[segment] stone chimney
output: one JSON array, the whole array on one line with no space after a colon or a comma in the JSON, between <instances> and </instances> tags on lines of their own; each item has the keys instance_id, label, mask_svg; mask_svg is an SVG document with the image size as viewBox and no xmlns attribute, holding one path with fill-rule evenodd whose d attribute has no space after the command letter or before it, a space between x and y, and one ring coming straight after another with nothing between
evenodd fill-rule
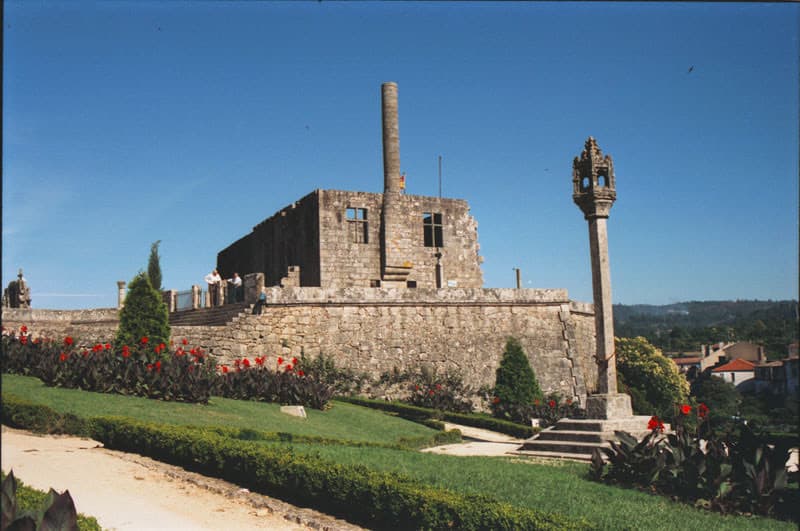
<instances>
[{"instance_id":1,"label":"stone chimney","mask_svg":"<svg viewBox=\"0 0 800 531\"><path fill-rule=\"evenodd\" d=\"M382 277L381 285L387 287L406 287L407 278L413 267L409 259L412 234L408 234L408 227L402 192L400 165L399 139L398 96L397 84L392 81L382 84L382 118L384 173L384 189L382 205L381 246Z\"/></svg>"},{"instance_id":2,"label":"stone chimney","mask_svg":"<svg viewBox=\"0 0 800 531\"><path fill-rule=\"evenodd\" d=\"M383 145L384 179L384 194L401 193L400 176L399 125L398 110L398 88L396 83L392 82L382 84L382 123Z\"/></svg>"}]
</instances>

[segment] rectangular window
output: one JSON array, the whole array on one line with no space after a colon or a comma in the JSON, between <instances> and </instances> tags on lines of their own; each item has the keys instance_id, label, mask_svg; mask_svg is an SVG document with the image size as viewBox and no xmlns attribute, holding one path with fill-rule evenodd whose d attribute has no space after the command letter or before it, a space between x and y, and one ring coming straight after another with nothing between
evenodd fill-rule
<instances>
[{"instance_id":1,"label":"rectangular window","mask_svg":"<svg viewBox=\"0 0 800 531\"><path fill-rule=\"evenodd\" d=\"M348 228L350 242L368 244L368 232L367 209L363 208L350 208L349 206L346 210L346 217Z\"/></svg>"},{"instance_id":2,"label":"rectangular window","mask_svg":"<svg viewBox=\"0 0 800 531\"><path fill-rule=\"evenodd\" d=\"M442 217L441 213L433 213L427 212L423 214L424 242L424 246L429 247L443 247L443 236Z\"/></svg>"}]
</instances>

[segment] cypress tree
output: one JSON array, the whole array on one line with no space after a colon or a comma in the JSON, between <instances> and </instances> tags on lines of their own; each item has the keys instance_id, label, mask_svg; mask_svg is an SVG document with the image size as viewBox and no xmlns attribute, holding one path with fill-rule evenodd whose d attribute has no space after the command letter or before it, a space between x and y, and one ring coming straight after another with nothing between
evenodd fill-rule
<instances>
[{"instance_id":1,"label":"cypress tree","mask_svg":"<svg viewBox=\"0 0 800 531\"><path fill-rule=\"evenodd\" d=\"M149 345L168 344L170 336L168 309L158 292L151 285L148 277L140 271L130 283L124 306L120 313L120 321L115 340L116 345L119 349L123 345L134 346L139 345L143 337L147 337Z\"/></svg>"},{"instance_id":2,"label":"cypress tree","mask_svg":"<svg viewBox=\"0 0 800 531\"><path fill-rule=\"evenodd\" d=\"M534 400L542 397L542 393L527 356L518 340L512 337L507 340L504 353L496 372L496 382L494 392L495 400L491 407L496 416L507 416L510 412L512 417L517 416L512 411L517 409L521 406L527 406L533 404Z\"/></svg>"},{"instance_id":3,"label":"cypress tree","mask_svg":"<svg viewBox=\"0 0 800 531\"><path fill-rule=\"evenodd\" d=\"M158 250L161 240L159 240L151 244L151 248L148 265L147 275L151 285L155 290L160 291L161 289L162 277L160 265L160 257L158 253Z\"/></svg>"}]
</instances>

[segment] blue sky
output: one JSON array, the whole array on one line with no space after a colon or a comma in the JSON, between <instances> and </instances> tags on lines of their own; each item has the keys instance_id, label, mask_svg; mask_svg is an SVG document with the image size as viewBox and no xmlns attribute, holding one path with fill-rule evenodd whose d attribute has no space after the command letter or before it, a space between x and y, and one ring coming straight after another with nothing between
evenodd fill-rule
<instances>
[{"instance_id":1,"label":"blue sky","mask_svg":"<svg viewBox=\"0 0 800 531\"><path fill-rule=\"evenodd\" d=\"M151 241L160 240L164 287L188 290L214 266L217 253L276 211L317 188L382 191L380 83L394 80L399 86L401 164L412 194L437 195L437 156L442 155L444 196L468 199L478 223L486 287L513 287L515 267L520 267L525 287L567 288L572 299L591 301L587 224L571 199L571 163L590 134L614 157L618 197L609 220L609 245L615 302L664 304L684 300L798 298L798 43L800 6L796 4L475 3L21 2L4 2L2 285L23 267L37 308L114 307L117 280L129 280L146 265Z\"/></svg>"}]
</instances>

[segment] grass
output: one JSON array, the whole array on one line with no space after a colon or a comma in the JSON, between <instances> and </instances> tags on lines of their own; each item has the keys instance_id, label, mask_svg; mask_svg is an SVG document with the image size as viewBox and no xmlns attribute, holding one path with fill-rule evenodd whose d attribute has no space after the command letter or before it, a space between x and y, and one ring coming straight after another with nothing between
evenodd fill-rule
<instances>
[{"instance_id":1,"label":"grass","mask_svg":"<svg viewBox=\"0 0 800 531\"><path fill-rule=\"evenodd\" d=\"M588 465L580 463L535 464L521 459L449 456L383 448L359 448L341 445L323 445L294 443L290 445L296 452L314 454L337 463L360 464L377 470L401 473L425 483L464 493L485 495L519 506L588 519L602 529L694 529L769 530L796 529L795 524L758 517L727 516L696 509L655 495L598 484L587 479ZM153 422L186 425L217 425L355 440L395 442L401 438L432 434L428 428L372 410L340 402L327 412L310 411L308 420L304 421L280 414L276 405L213 398L208 407L45 387L38 379L3 374L3 392L81 416L119 415Z\"/></svg>"},{"instance_id":2,"label":"grass","mask_svg":"<svg viewBox=\"0 0 800 531\"><path fill-rule=\"evenodd\" d=\"M389 416L377 411L337 401L329 411L306 409L308 420L301 419L281 413L279 405L252 401L242 401L213 397L207 405L167 402L136 397L88 392L80 390L48 387L36 378L16 375L2 374L2 391L38 403L46 405L59 412L69 412L82 417L122 416L150 422L178 425L237 427L270 432L279 432L360 441L384 443L396 443L402 439L433 436L436 431L416 423Z\"/></svg>"},{"instance_id":3,"label":"grass","mask_svg":"<svg viewBox=\"0 0 800 531\"><path fill-rule=\"evenodd\" d=\"M310 453L339 463L360 464L379 470L402 473L429 484L468 494L483 494L518 506L540 509L589 520L602 529L613 530L625 529L672 530L697 529L763 530L797 529L794 524L759 517L725 516L674 502L666 498L633 490L617 488L599 484L587 478L588 464L573 462L557 462L553 464L535 464L523 459L490 457L462 457L378 448L361 448L292 444L293 451Z\"/></svg>"}]
</instances>

